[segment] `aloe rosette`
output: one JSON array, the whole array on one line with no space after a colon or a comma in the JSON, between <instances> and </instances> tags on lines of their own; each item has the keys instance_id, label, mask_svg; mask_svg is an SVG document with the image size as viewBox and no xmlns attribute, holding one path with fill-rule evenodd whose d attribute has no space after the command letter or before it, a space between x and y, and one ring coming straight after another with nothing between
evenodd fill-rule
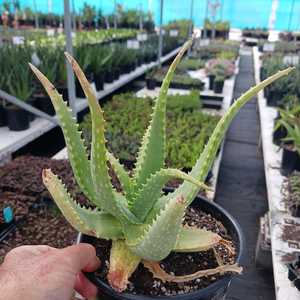
<instances>
[{"instance_id":1,"label":"aloe rosette","mask_svg":"<svg viewBox=\"0 0 300 300\"><path fill-rule=\"evenodd\" d=\"M39 70L31 65L32 69L50 96L65 138L69 158L77 183L85 195L96 208L90 209L80 206L71 196L60 179L48 169L43 171L43 181L65 217L74 228L85 234L99 238L112 240L108 281L113 288L119 291L126 289L129 278L141 261L158 278L177 282L226 271L241 272L241 268L236 265L220 265L218 268L202 271L179 278L166 273L160 267L158 262L168 256L171 251L186 252L194 252L212 249L221 243L229 248L229 243L217 234L206 230L181 225L186 210L201 189L208 189L204 182L228 127L240 108L262 89L277 79L289 73L291 68L281 71L252 88L237 100L233 104L221 119L191 172L187 174L179 170L164 168L166 141L166 109L168 89L176 67L192 41L188 41L183 47L170 67L154 105L151 121L142 140L142 144L138 154L136 166L131 177L118 160L105 147L105 122L101 108L89 83L76 61L67 52L66 55L85 93L90 110L92 122L92 131L91 154L89 158L79 130L71 111L55 88ZM162 196L162 188L172 178L183 179L183 184L172 193ZM107 162L111 164L122 186L122 192L117 192L111 184Z\"/></svg>"}]
</instances>

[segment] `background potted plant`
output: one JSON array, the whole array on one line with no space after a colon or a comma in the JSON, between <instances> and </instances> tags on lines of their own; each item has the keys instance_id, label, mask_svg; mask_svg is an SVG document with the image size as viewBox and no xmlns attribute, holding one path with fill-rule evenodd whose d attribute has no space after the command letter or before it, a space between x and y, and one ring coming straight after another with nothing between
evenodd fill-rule
<instances>
[{"instance_id":1,"label":"background potted plant","mask_svg":"<svg viewBox=\"0 0 300 300\"><path fill-rule=\"evenodd\" d=\"M299 117L300 107L296 105L296 107L292 109L282 110L284 109L279 109L280 114L280 118L277 122L275 129L279 129L281 125L286 129L287 133L286 137L281 140L282 142L281 147L282 145L283 150L281 166L281 173L286 176L295 170L300 170L300 121Z\"/></svg>"},{"instance_id":2,"label":"background potted plant","mask_svg":"<svg viewBox=\"0 0 300 300\"><path fill-rule=\"evenodd\" d=\"M200 189L207 189L203 183L212 164L224 136L233 118L242 106L248 102L256 93L275 80L289 73L289 69L280 72L251 89L236 101L219 122L206 146L189 175L175 169L164 169L165 143L165 123L168 88L176 67L191 42L188 42L179 53L169 70L154 106L152 119L144 137L133 176L129 176L121 164L105 147L104 124L103 113L87 80L77 63L70 55L66 54L82 86L88 100L93 124L92 129L91 162L89 160L75 122L68 108L47 78L32 65L31 68L47 90L55 108L65 137L69 153L69 158L77 181L84 192L97 208L92 210L79 206L71 197L60 180L49 170L43 170L43 181L60 209L71 224L80 231L91 236L112 240L110 252L110 262L107 278L109 285L102 280L96 280L94 273L89 276L93 281L98 283L105 295L117 299L139 299L144 296L121 292L128 288L128 280L141 263L157 278L162 282L181 283L188 282L200 277L227 272L240 273L242 269L233 261L224 265L218 252L214 252L219 265L208 270L204 270L187 275L176 276L162 269L159 262L167 257L171 251L190 253L211 249L218 245L223 246L232 254L236 248L239 258L243 247L241 233L235 222L231 222L236 245L216 233L195 227L191 224L183 226L182 219ZM218 280L206 289L193 291L188 295L196 299L209 299L225 293L232 275L227 275L224 280ZM172 193L161 197L161 189L169 179L174 177L183 179L184 183ZM107 168L108 159L122 183L123 193L116 192L111 184ZM206 206L225 223L227 213L214 204L203 201L202 207ZM187 295L177 294L177 299L185 299Z\"/></svg>"},{"instance_id":3,"label":"background potted plant","mask_svg":"<svg viewBox=\"0 0 300 300\"><path fill-rule=\"evenodd\" d=\"M15 65L12 71L8 80L8 92L12 95L16 96L20 100L25 102L29 101L33 91L31 86L32 82L32 78L28 68L24 67L24 65ZM5 107L5 112L7 124L10 130L16 131L20 131L28 129L30 125L30 113L23 109L19 107L12 104L7 104Z\"/></svg>"},{"instance_id":4,"label":"background potted plant","mask_svg":"<svg viewBox=\"0 0 300 300\"><path fill-rule=\"evenodd\" d=\"M57 72L59 63L56 58L55 50L50 47L38 47L36 52L38 60L37 65L42 72L53 82L56 82L57 78ZM33 97L36 99L35 104L37 108L49 115L53 116L55 113L53 106L49 98L45 93L40 87L39 85L35 85L34 93Z\"/></svg>"},{"instance_id":5,"label":"background potted plant","mask_svg":"<svg viewBox=\"0 0 300 300\"><path fill-rule=\"evenodd\" d=\"M223 91L225 77L221 75L217 75L214 80L214 87L213 89L215 93L222 93Z\"/></svg>"},{"instance_id":6,"label":"background potted plant","mask_svg":"<svg viewBox=\"0 0 300 300\"><path fill-rule=\"evenodd\" d=\"M5 108L4 107L4 100L0 99L0 127L6 126Z\"/></svg>"}]
</instances>

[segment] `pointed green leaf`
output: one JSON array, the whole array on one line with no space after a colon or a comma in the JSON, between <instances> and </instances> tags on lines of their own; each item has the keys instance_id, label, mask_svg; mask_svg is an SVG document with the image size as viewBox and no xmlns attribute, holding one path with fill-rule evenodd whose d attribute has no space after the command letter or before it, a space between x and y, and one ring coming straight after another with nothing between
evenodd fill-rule
<instances>
[{"instance_id":1,"label":"pointed green leaf","mask_svg":"<svg viewBox=\"0 0 300 300\"><path fill-rule=\"evenodd\" d=\"M126 243L130 250L135 254L146 260L155 261L159 261L165 258L174 249L176 242L178 233L179 233L186 206L186 200L180 195L177 199L173 198L166 206L156 217L152 224L146 226L124 226L124 231L126 239Z\"/></svg>"},{"instance_id":2,"label":"pointed green leaf","mask_svg":"<svg viewBox=\"0 0 300 300\"><path fill-rule=\"evenodd\" d=\"M161 194L162 189L169 180L174 179L180 179L185 180L191 183L196 185L201 188L206 189L210 189L206 185L198 181L194 178L183 172L179 170L175 169L161 169L161 170L151 175L147 181L140 189L137 193L136 197L134 198L130 207L131 210L135 216L142 221L144 220L151 209L155 203L159 198Z\"/></svg>"},{"instance_id":3,"label":"pointed green leaf","mask_svg":"<svg viewBox=\"0 0 300 300\"><path fill-rule=\"evenodd\" d=\"M78 79L87 98L91 114L92 124L92 136L91 159L91 172L93 181L97 195L97 206L121 220L127 220L133 223L139 223L136 217L129 211L126 201L118 201L120 197L114 192L108 172L107 161L107 151L105 145L106 139L105 141L104 130L105 122L103 116L103 112L90 85L83 72L74 58L67 53L65 54L73 69ZM126 200L126 198L122 198L122 200Z\"/></svg>"},{"instance_id":4,"label":"pointed green leaf","mask_svg":"<svg viewBox=\"0 0 300 300\"><path fill-rule=\"evenodd\" d=\"M116 216L118 215L117 205L115 205L113 190L108 172L105 142L106 142L104 134L104 126L105 122L103 117L103 113L92 89L91 86L75 59L67 53L65 54L75 73L87 98L90 110L92 123L92 134L91 157L91 164L90 162L92 178L97 194L97 206Z\"/></svg>"},{"instance_id":5,"label":"pointed green leaf","mask_svg":"<svg viewBox=\"0 0 300 300\"><path fill-rule=\"evenodd\" d=\"M90 165L84 143L81 138L81 134L78 130L78 125L73 117L71 112L62 98L50 81L35 67L31 64L29 64L32 70L43 85L49 96L55 109L61 127L65 138L66 144L68 151L68 156L76 179L81 189L88 198L95 204L97 198L93 187L90 169Z\"/></svg>"},{"instance_id":6,"label":"pointed green leaf","mask_svg":"<svg viewBox=\"0 0 300 300\"><path fill-rule=\"evenodd\" d=\"M156 100L151 120L146 132L143 138L141 147L140 147L137 159L136 168L134 172L134 178L137 184L136 189L140 188L141 184L144 184L149 176L159 170L164 166L165 156L165 145L166 111L167 97L168 89L177 65L186 51L191 45L192 41L190 39L182 48L173 62L163 82L157 99Z\"/></svg>"},{"instance_id":7,"label":"pointed green leaf","mask_svg":"<svg viewBox=\"0 0 300 300\"><path fill-rule=\"evenodd\" d=\"M205 251L210 249L216 246L222 239L218 234L208 231L204 229L200 229L195 227L189 227L185 226L181 228L181 229L177 238L176 244L173 251L178 252L194 252Z\"/></svg>"},{"instance_id":8,"label":"pointed green leaf","mask_svg":"<svg viewBox=\"0 0 300 300\"><path fill-rule=\"evenodd\" d=\"M123 237L121 226L117 219L110 215L99 211L100 210L93 210L82 207L74 201L59 178L55 175L49 170L43 170L43 181L57 205L65 217L72 226L77 230L85 234L95 236L99 238L110 239L119 239Z\"/></svg>"}]
</instances>

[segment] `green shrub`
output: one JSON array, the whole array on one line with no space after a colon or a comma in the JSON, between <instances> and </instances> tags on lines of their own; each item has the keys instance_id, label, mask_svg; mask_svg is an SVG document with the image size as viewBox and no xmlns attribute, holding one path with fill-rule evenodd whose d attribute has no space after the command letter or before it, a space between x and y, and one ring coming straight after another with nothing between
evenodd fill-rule
<instances>
[{"instance_id":1,"label":"green shrub","mask_svg":"<svg viewBox=\"0 0 300 300\"><path fill-rule=\"evenodd\" d=\"M179 65L178 64L177 70L181 71L196 70L203 68L205 65L204 61L203 61L199 59L191 58L187 58L183 60L182 60Z\"/></svg>"}]
</instances>

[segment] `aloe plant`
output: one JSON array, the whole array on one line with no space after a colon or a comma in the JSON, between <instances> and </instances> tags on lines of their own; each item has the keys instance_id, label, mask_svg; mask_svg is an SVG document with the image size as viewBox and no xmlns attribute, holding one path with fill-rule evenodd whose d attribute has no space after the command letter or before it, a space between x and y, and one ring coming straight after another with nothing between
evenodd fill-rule
<instances>
[{"instance_id":1,"label":"aloe plant","mask_svg":"<svg viewBox=\"0 0 300 300\"><path fill-rule=\"evenodd\" d=\"M217 268L178 278L165 273L159 266L158 262L168 256L171 251L186 252L193 252L211 249L221 243L230 247L228 242L215 233L192 227L182 226L182 220L186 210L200 190L209 188L203 183L212 165L218 149L230 123L241 107L263 88L279 78L289 73L291 68L281 71L252 88L237 100L220 120L208 142L191 172L187 174L175 169L168 169L164 168L166 142L165 137L167 97L168 88L176 67L183 55L190 45L192 41L188 41L183 47L170 67L162 85L159 96L155 102L151 121L143 138L136 165L132 175L128 175L124 168L114 156L106 150L104 137L105 123L102 110L86 78L76 61L70 55L66 53L67 58L71 64L87 98L91 114L92 129L91 156L89 160L78 126L73 118L72 113L54 87L38 69L31 65L33 71L39 79L50 96L65 137L69 159L79 186L88 198L97 208L88 210L74 201L59 178L48 169L43 171L43 181L58 206L70 224L80 232L99 238L112 240L108 281L113 288L119 291L126 289L129 277L141 262L153 272L156 277L174 281L182 281L197 277L228 271L240 272L241 268L235 265L221 266ZM185 181L174 193L163 196L161 192L164 185L172 178L179 178ZM108 173L107 160L111 164L122 185L123 191L119 194L113 187Z\"/></svg>"}]
</instances>

